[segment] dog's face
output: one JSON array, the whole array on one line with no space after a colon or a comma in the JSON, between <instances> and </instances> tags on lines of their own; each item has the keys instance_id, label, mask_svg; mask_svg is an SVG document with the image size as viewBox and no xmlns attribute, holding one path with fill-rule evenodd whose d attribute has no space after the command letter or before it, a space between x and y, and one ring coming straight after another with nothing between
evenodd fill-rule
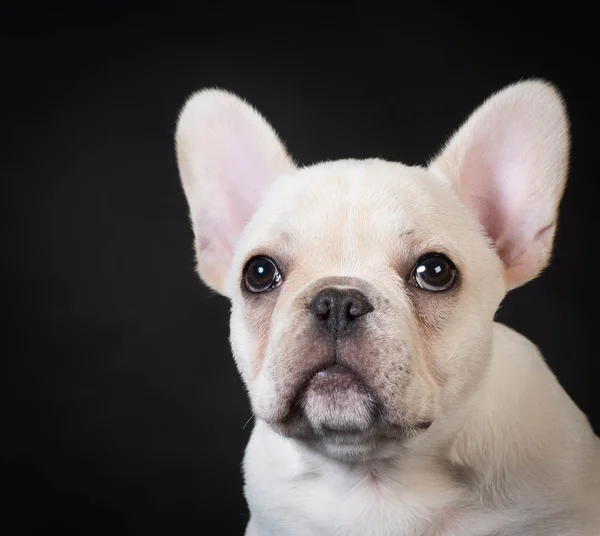
<instances>
[{"instance_id":1,"label":"dog's face","mask_svg":"<svg viewBox=\"0 0 600 536\"><path fill-rule=\"evenodd\" d=\"M539 82L526 82L509 87L482 105L427 168L375 160L329 162L298 169L264 119L236 96L215 90L201 92L188 101L179 121L177 136L178 159L195 235L199 274L208 285L231 299L231 345L256 415L280 433L303 441L334 457L353 460L378 456L422 433L462 403L485 373L492 338L493 316L506 291L534 278L547 263L551 250L558 204L564 187L568 154L567 123L560 98L549 85Z\"/></svg>"},{"instance_id":2,"label":"dog's face","mask_svg":"<svg viewBox=\"0 0 600 536\"><path fill-rule=\"evenodd\" d=\"M307 439L337 454L355 455L389 438L395 440L427 428L441 413L445 396L457 397L461 387L482 365L480 358L489 342L493 316L504 291L502 264L472 216L464 210L448 185L430 171L376 160L325 163L279 178L248 226L234 259L230 285L232 301L232 346L250 393L255 413L284 433Z\"/></svg>"}]
</instances>

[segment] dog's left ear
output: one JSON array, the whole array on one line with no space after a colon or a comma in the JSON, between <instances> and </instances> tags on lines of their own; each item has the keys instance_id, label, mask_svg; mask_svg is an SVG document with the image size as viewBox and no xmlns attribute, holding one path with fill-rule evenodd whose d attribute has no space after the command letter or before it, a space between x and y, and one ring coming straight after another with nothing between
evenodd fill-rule
<instances>
[{"instance_id":1,"label":"dog's left ear","mask_svg":"<svg viewBox=\"0 0 600 536\"><path fill-rule=\"evenodd\" d=\"M557 221L558 207L566 184L569 158L569 126L563 101L552 85L542 81L534 80L514 84L495 94L480 106L454 135L429 167L440 171L451 180L459 197L476 216L487 232L505 266L505 280L508 290L515 288L536 277L547 264L550 258Z\"/></svg>"},{"instance_id":2,"label":"dog's left ear","mask_svg":"<svg viewBox=\"0 0 600 536\"><path fill-rule=\"evenodd\" d=\"M188 99L179 117L175 135L178 167L181 181L189 207L190 218L194 233L198 275L208 287L227 296L226 280L236 245L244 228L258 207L265 192L279 175L294 169L295 165L273 128L249 103L227 91L209 88L198 92Z\"/></svg>"}]
</instances>

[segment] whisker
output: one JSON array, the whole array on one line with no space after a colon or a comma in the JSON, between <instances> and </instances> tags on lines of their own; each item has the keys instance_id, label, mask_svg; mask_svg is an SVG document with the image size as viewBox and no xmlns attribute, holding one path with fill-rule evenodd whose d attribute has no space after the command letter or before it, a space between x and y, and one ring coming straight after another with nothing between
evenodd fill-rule
<instances>
[{"instance_id":1,"label":"whisker","mask_svg":"<svg viewBox=\"0 0 600 536\"><path fill-rule=\"evenodd\" d=\"M245 429L245 428L255 416L253 413L243 426L242 429L242 430Z\"/></svg>"}]
</instances>

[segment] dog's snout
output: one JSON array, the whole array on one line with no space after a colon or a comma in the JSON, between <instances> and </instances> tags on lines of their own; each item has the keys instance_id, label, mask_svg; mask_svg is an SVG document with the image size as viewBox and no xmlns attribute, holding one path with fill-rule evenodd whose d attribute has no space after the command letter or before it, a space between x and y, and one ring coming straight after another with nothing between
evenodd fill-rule
<instances>
[{"instance_id":1,"label":"dog's snout","mask_svg":"<svg viewBox=\"0 0 600 536\"><path fill-rule=\"evenodd\" d=\"M352 329L355 324L355 320L375 310L367 297L361 291L354 289L344 289L333 287L327 287L319 292L312 300L309 305L309 309L318 320L321 327L327 332L333 335L338 335Z\"/></svg>"}]
</instances>

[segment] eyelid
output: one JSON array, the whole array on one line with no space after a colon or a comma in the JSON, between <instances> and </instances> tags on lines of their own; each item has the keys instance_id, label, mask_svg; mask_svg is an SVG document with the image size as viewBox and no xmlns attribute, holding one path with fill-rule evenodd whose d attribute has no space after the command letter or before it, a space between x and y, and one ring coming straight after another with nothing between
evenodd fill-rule
<instances>
[{"instance_id":1,"label":"eyelid","mask_svg":"<svg viewBox=\"0 0 600 536\"><path fill-rule=\"evenodd\" d=\"M245 263L241 273L240 282L242 289L254 295L261 295L280 286L284 282L285 278L283 271L277 261L272 257L259 252L258 254L250 256ZM250 289L247 280L248 269L255 261L263 258L273 265L275 271L273 283L269 288L262 291L254 291Z\"/></svg>"},{"instance_id":2,"label":"eyelid","mask_svg":"<svg viewBox=\"0 0 600 536\"><path fill-rule=\"evenodd\" d=\"M268 250L270 248L254 249L247 255L242 265L241 275L243 276L251 261L257 258L266 258L273 262L282 279L286 278L287 267L288 263L286 261L281 255L277 255Z\"/></svg>"},{"instance_id":3,"label":"eyelid","mask_svg":"<svg viewBox=\"0 0 600 536\"><path fill-rule=\"evenodd\" d=\"M420 255L411 268L406 281L417 288L423 290L430 292L447 292L457 287L460 282L460 271L455 263L449 255L441 251L430 251ZM423 271L418 269L421 262L432 257L441 257L447 262L448 262L453 272L453 278L451 283L447 288L434 291L421 286L418 282L416 277L417 273Z\"/></svg>"},{"instance_id":4,"label":"eyelid","mask_svg":"<svg viewBox=\"0 0 600 536\"><path fill-rule=\"evenodd\" d=\"M455 267L457 271L461 271L460 270L459 262L455 261L454 255L447 251L446 248L440 247L436 248L427 248L427 250L421 252L413 257L414 260L411 266L411 272L418 263L423 260L431 256L442 256L447 260Z\"/></svg>"}]
</instances>

